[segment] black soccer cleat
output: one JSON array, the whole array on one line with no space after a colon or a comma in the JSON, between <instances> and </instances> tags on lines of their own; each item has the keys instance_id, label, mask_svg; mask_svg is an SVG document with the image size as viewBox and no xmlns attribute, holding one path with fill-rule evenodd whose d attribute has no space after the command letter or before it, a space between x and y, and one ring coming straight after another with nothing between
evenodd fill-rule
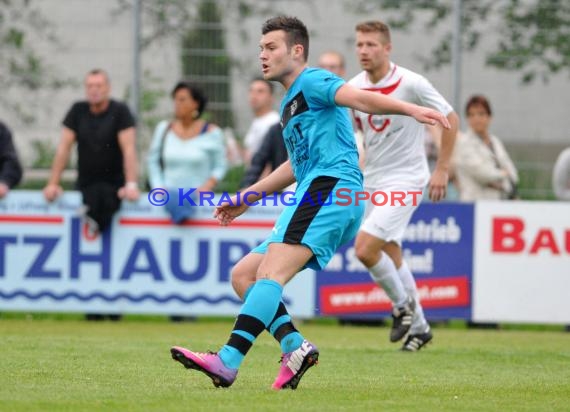
<instances>
[{"instance_id":1,"label":"black soccer cleat","mask_svg":"<svg viewBox=\"0 0 570 412\"><path fill-rule=\"evenodd\" d=\"M427 344L433 339L433 334L429 331L421 334L411 334L409 335L401 349L403 351L412 352L416 352L418 351Z\"/></svg>"},{"instance_id":2,"label":"black soccer cleat","mask_svg":"<svg viewBox=\"0 0 570 412\"><path fill-rule=\"evenodd\" d=\"M408 332L411 326L413 317L415 310L415 302L410 296L407 302L402 306L398 307L394 307L392 313L393 322L392 327L390 333L390 342L396 342L402 339Z\"/></svg>"}]
</instances>

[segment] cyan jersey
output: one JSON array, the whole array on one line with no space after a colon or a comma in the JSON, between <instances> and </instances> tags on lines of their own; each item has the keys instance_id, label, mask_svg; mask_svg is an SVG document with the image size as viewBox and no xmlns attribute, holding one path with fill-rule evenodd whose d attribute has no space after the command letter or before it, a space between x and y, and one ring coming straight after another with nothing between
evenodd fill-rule
<instances>
[{"instance_id":1,"label":"cyan jersey","mask_svg":"<svg viewBox=\"0 0 570 412\"><path fill-rule=\"evenodd\" d=\"M332 176L362 184L362 176L358 164L358 154L351 122L347 108L337 106L334 99L337 90L346 82L337 76L325 70L316 68L306 68L297 78L287 92L281 103L281 123L284 141L288 152L294 174L299 184L320 176Z\"/></svg>"}]
</instances>

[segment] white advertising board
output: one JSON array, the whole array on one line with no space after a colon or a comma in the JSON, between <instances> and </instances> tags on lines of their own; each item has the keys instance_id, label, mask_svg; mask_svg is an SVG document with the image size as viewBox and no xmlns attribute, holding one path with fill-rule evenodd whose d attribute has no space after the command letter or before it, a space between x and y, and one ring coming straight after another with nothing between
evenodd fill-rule
<instances>
[{"instance_id":1,"label":"white advertising board","mask_svg":"<svg viewBox=\"0 0 570 412\"><path fill-rule=\"evenodd\" d=\"M475 240L473 317L475 321L538 323L555 323L570 324L570 204L562 202L536 202L516 201L514 202L480 202L476 203L475 224Z\"/></svg>"}]
</instances>

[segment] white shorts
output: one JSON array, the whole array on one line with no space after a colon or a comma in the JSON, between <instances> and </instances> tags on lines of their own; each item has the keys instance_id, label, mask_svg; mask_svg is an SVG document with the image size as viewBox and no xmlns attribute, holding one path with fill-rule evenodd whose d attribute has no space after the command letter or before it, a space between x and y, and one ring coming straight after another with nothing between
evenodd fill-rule
<instances>
[{"instance_id":1,"label":"white shorts","mask_svg":"<svg viewBox=\"0 0 570 412\"><path fill-rule=\"evenodd\" d=\"M387 242L395 242L400 246L406 229L414 212L421 202L423 193L423 189L419 188L413 189L406 189L391 187L376 190L364 189L371 194L371 198L367 201L365 213L360 230Z\"/></svg>"}]
</instances>

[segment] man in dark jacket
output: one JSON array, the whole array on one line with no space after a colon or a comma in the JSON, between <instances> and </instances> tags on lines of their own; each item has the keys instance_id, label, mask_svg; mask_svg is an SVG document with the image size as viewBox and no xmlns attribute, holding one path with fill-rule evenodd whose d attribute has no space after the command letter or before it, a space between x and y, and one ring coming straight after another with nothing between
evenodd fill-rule
<instances>
[{"instance_id":1,"label":"man in dark jacket","mask_svg":"<svg viewBox=\"0 0 570 412\"><path fill-rule=\"evenodd\" d=\"M271 126L264 138L262 144L252 159L251 165L247 170L241 184L242 188L251 186L253 184L258 181L267 164L271 167L271 171L274 170L288 159L288 155L286 149L281 132L281 125L277 123Z\"/></svg>"},{"instance_id":2,"label":"man in dark jacket","mask_svg":"<svg viewBox=\"0 0 570 412\"><path fill-rule=\"evenodd\" d=\"M11 131L0 121L0 199L6 196L11 189L19 183L22 177L22 169L13 143Z\"/></svg>"}]
</instances>

